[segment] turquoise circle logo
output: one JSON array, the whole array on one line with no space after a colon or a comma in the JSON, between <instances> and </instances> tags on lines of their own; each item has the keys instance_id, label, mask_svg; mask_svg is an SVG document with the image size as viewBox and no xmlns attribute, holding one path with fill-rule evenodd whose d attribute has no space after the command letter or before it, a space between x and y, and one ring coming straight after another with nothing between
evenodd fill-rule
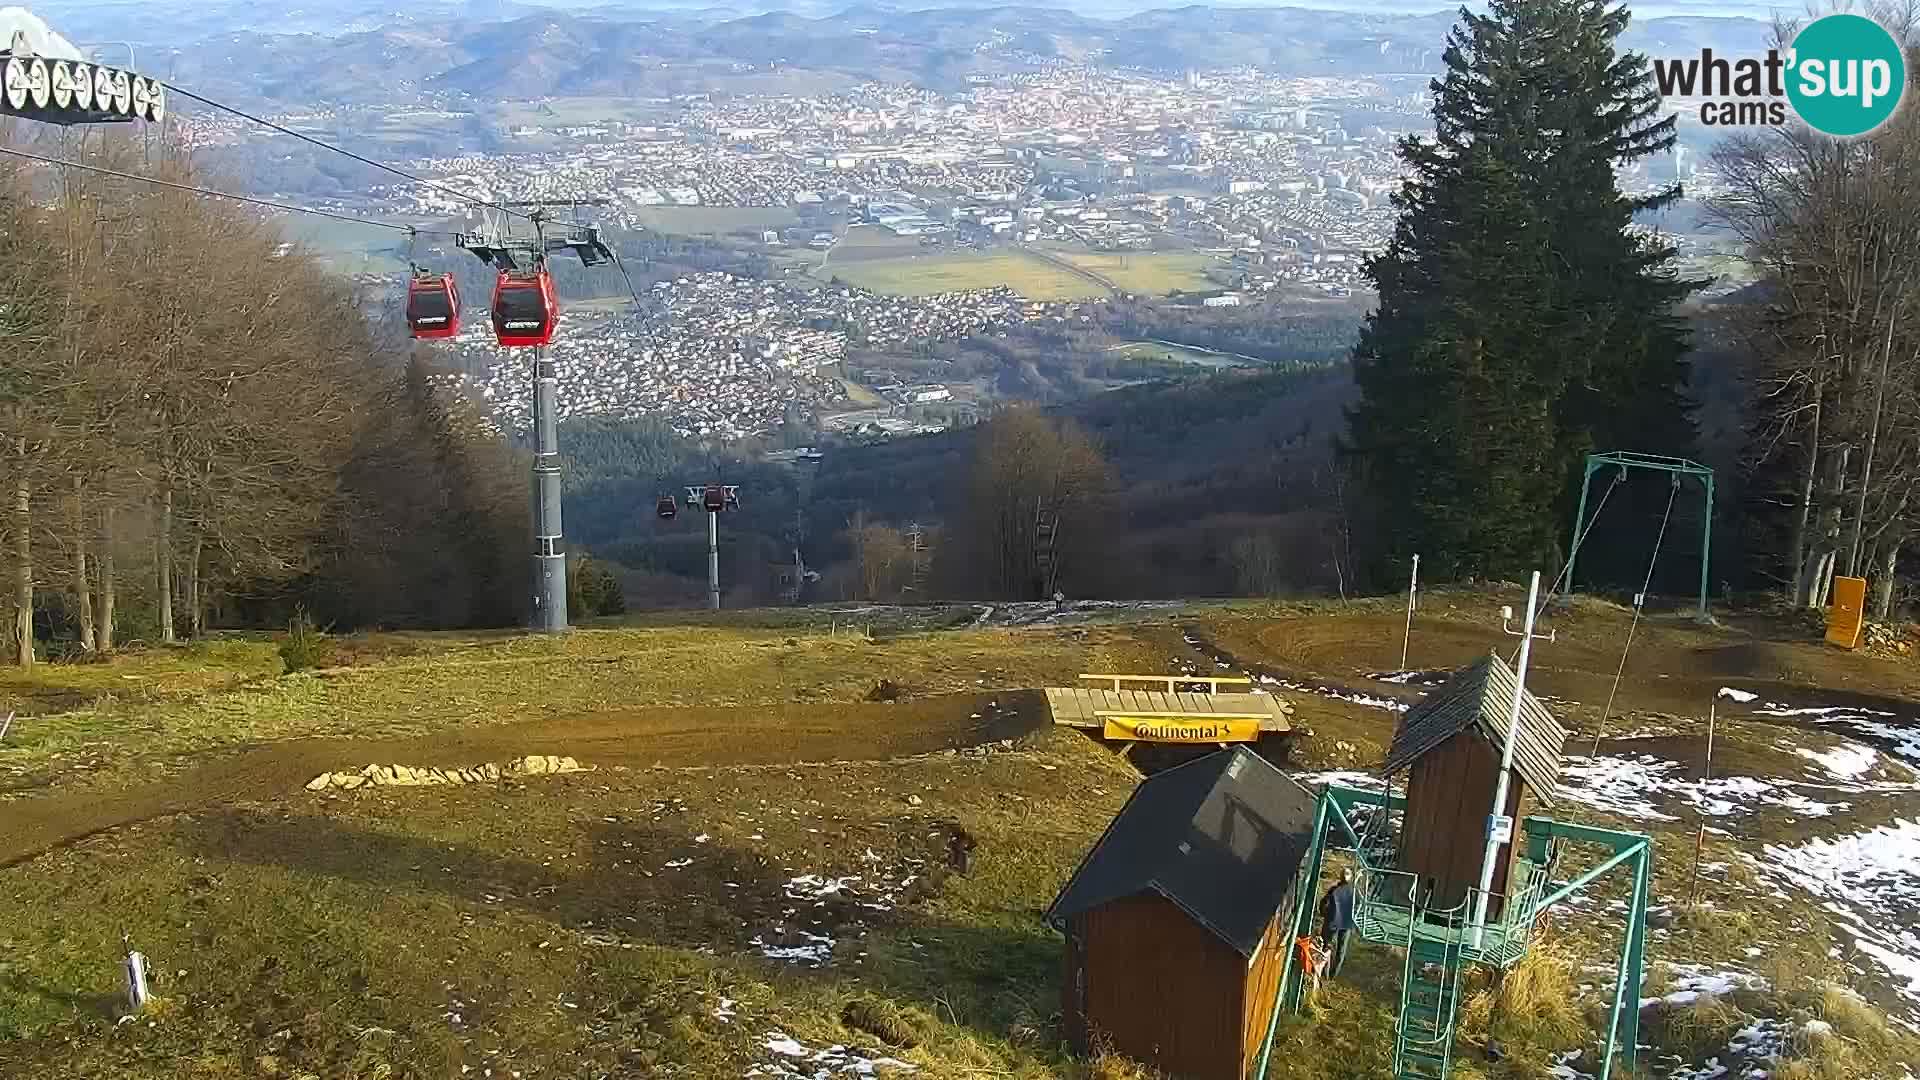
<instances>
[{"instance_id":1,"label":"turquoise circle logo","mask_svg":"<svg viewBox=\"0 0 1920 1080\"><path fill-rule=\"evenodd\" d=\"M1817 131L1840 138L1869 134L1891 117L1901 102L1908 81L1903 48L1891 33L1871 19L1855 14L1832 14L1816 19L1798 33L1785 61L1789 71L1786 89L1789 99L1802 120Z\"/></svg>"}]
</instances>

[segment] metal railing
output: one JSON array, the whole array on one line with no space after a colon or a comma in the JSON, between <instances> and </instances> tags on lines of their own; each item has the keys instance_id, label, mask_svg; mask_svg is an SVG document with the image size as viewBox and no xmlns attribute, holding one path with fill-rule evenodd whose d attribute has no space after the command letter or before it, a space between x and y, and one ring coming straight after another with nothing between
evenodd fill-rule
<instances>
[{"instance_id":1,"label":"metal railing","mask_svg":"<svg viewBox=\"0 0 1920 1080\"><path fill-rule=\"evenodd\" d=\"M1408 948L1415 938L1458 947L1461 960L1507 967L1518 961L1528 949L1536 921L1535 910L1549 878L1545 867L1522 859L1515 867L1520 888L1507 894L1490 896L1489 908L1499 907L1499 918L1489 920L1483 933L1477 934L1467 913L1474 910L1481 893L1473 888L1459 904L1443 909L1430 908L1418 892L1419 878L1412 872L1386 869L1363 859L1355 877L1355 922L1363 940Z\"/></svg>"}]
</instances>

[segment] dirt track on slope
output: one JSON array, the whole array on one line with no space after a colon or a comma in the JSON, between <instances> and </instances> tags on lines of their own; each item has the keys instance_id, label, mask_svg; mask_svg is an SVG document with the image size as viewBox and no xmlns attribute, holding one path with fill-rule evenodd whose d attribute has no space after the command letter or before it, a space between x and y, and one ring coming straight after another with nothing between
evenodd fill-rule
<instances>
[{"instance_id":1,"label":"dirt track on slope","mask_svg":"<svg viewBox=\"0 0 1920 1080\"><path fill-rule=\"evenodd\" d=\"M76 791L0 803L0 867L12 866L44 852L115 827L204 807L291 794L320 772L357 769L369 763L446 767L505 761L528 754L567 755L593 766L662 767L730 766L895 758L1018 737L1038 729L1047 720L1044 699L1032 691L1004 691L874 704L798 705L696 708L668 707L635 708L388 740L326 739L295 740L250 748L162 781L128 790L101 792Z\"/></svg>"}]
</instances>

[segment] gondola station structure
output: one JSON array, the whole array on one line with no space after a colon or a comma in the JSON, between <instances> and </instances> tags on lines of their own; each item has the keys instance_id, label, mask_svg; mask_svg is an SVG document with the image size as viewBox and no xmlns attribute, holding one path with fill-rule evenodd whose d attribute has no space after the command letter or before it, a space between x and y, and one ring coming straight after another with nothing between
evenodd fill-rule
<instances>
[{"instance_id":1,"label":"gondola station structure","mask_svg":"<svg viewBox=\"0 0 1920 1080\"><path fill-rule=\"evenodd\" d=\"M167 92L163 82L129 71L91 62L82 51L51 31L38 18L20 8L0 9L0 114L63 126L140 121L157 124L165 120Z\"/></svg>"}]
</instances>

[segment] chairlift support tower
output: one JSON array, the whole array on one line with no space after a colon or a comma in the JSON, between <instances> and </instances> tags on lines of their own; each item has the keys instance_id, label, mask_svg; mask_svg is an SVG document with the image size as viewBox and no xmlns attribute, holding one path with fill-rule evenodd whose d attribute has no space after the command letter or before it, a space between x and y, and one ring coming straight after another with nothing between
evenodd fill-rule
<instances>
[{"instance_id":1,"label":"chairlift support tower","mask_svg":"<svg viewBox=\"0 0 1920 1080\"><path fill-rule=\"evenodd\" d=\"M720 610L720 596L718 542L718 518L723 511L739 509L738 485L723 485L718 483L701 486L686 486L686 503L691 508L706 512L708 524L708 554L709 606L711 610Z\"/></svg>"},{"instance_id":2,"label":"chairlift support tower","mask_svg":"<svg viewBox=\"0 0 1920 1080\"><path fill-rule=\"evenodd\" d=\"M1617 481L1625 478L1629 469L1636 468L1668 472L1676 485L1685 477L1695 477L1701 480L1704 492L1704 505L1696 618L1702 621L1709 619L1708 592L1715 487L1713 469L1690 459L1625 451L1588 454L1585 460L1581 494L1565 569L1566 592L1570 597L1575 587L1574 569L1579 547L1591 525L1586 519L1586 508L1592 479L1596 473L1608 468L1618 468Z\"/></svg>"},{"instance_id":3,"label":"chairlift support tower","mask_svg":"<svg viewBox=\"0 0 1920 1080\"><path fill-rule=\"evenodd\" d=\"M566 555L563 542L561 470L557 439L557 372L544 344L534 346L532 411L534 446L532 481L533 554L532 625L535 630L553 633L565 632L569 626L566 595ZM544 276L549 255L570 251L589 267L613 259L595 226L574 221L554 221L550 215L550 208L606 204L603 199L513 201L496 204L502 208L525 208L532 235L514 231L506 209L485 209L478 232L456 236L455 243L503 273L519 271L523 263ZM557 305L547 314L549 334L558 314Z\"/></svg>"}]
</instances>

